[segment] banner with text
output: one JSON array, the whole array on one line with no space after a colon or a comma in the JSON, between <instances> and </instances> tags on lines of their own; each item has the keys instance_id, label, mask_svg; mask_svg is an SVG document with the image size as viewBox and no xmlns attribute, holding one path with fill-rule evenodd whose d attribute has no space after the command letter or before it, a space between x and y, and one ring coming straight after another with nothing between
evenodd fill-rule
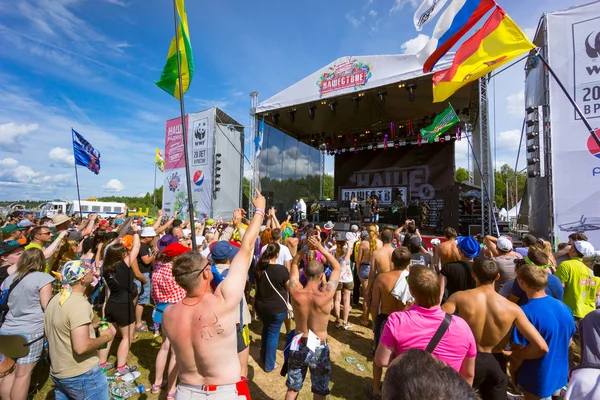
<instances>
[{"instance_id":1,"label":"banner with text","mask_svg":"<svg viewBox=\"0 0 600 400\"><path fill-rule=\"evenodd\" d=\"M213 158L215 113L214 108L186 116L187 134L193 202L196 216L199 220L211 214L212 202ZM167 121L167 128L165 142L165 167L163 193L163 208L167 214L171 215L177 210L180 214L179 219L186 220L189 215L188 210L187 189L185 175L185 162L183 154L183 139L181 133L181 118Z\"/></svg>"},{"instance_id":2,"label":"banner with text","mask_svg":"<svg viewBox=\"0 0 600 400\"><path fill-rule=\"evenodd\" d=\"M554 79L550 77L550 106L554 211L554 233L561 242L566 242L569 234L580 231L584 231L593 245L600 247L600 170L600 148L575 112L575 110ZM588 5L548 14L548 59L551 66L564 85L571 94L594 128L600 126L600 32L598 28L600 24L600 3L593 3Z\"/></svg>"}]
</instances>

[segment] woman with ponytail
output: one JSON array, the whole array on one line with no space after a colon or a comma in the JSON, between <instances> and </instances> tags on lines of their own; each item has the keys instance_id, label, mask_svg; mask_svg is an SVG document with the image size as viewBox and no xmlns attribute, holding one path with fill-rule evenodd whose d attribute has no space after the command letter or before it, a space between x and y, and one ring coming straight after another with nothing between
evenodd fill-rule
<instances>
[{"instance_id":1,"label":"woman with ponytail","mask_svg":"<svg viewBox=\"0 0 600 400\"><path fill-rule=\"evenodd\" d=\"M339 283L334 298L334 312L336 319L335 327L347 330L353 326L348 323L348 318L351 307L350 300L351 294L354 288L354 283L353 276L350 264L351 246L348 244L346 236L340 233L335 239L335 248L331 251L340 264L341 269ZM343 298L343 314L340 320L340 306Z\"/></svg>"},{"instance_id":2,"label":"woman with ponytail","mask_svg":"<svg viewBox=\"0 0 600 400\"><path fill-rule=\"evenodd\" d=\"M288 292L289 271L282 264L277 264L277 260L280 250L280 245L277 243L270 243L263 252L254 272L257 290L256 293L255 306L259 317L263 324L261 339L261 348L260 355L264 370L268 373L279 367L275 362L279 336L282 325L287 314L289 301Z\"/></svg>"}]
</instances>

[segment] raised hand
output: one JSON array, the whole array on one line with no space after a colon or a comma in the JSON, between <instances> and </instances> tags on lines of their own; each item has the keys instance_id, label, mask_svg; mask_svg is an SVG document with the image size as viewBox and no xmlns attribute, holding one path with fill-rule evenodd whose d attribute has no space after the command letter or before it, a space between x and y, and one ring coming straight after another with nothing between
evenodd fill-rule
<instances>
[{"instance_id":1,"label":"raised hand","mask_svg":"<svg viewBox=\"0 0 600 400\"><path fill-rule=\"evenodd\" d=\"M266 200L263 195L262 195L258 189L256 189L256 195L252 200L254 207L260 209L264 210L266 206Z\"/></svg>"}]
</instances>

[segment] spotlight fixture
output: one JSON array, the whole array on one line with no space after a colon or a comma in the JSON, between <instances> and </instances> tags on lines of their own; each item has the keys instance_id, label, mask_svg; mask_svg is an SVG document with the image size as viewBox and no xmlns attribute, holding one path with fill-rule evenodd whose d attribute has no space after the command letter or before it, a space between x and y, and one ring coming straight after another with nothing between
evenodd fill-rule
<instances>
[{"instance_id":1,"label":"spotlight fixture","mask_svg":"<svg viewBox=\"0 0 600 400\"><path fill-rule=\"evenodd\" d=\"M360 96L353 96L352 99L354 111L356 114L359 110L359 108Z\"/></svg>"},{"instance_id":2,"label":"spotlight fixture","mask_svg":"<svg viewBox=\"0 0 600 400\"><path fill-rule=\"evenodd\" d=\"M406 87L406 84L402 83L397 87L402 88Z\"/></svg>"},{"instance_id":3,"label":"spotlight fixture","mask_svg":"<svg viewBox=\"0 0 600 400\"><path fill-rule=\"evenodd\" d=\"M279 119L279 113L276 113L272 115L272 120L274 125L278 125Z\"/></svg>"},{"instance_id":4,"label":"spotlight fixture","mask_svg":"<svg viewBox=\"0 0 600 400\"><path fill-rule=\"evenodd\" d=\"M410 83L405 86L405 87L408 92L409 96L409 101L412 102L415 100L415 89L417 88L417 84L415 83Z\"/></svg>"},{"instance_id":5,"label":"spotlight fixture","mask_svg":"<svg viewBox=\"0 0 600 400\"><path fill-rule=\"evenodd\" d=\"M337 102L336 101L332 101L328 103L329 107L333 116L334 115L336 114L336 106Z\"/></svg>"},{"instance_id":6,"label":"spotlight fixture","mask_svg":"<svg viewBox=\"0 0 600 400\"><path fill-rule=\"evenodd\" d=\"M295 119L296 110L295 108L288 110L289 119L290 123L294 123Z\"/></svg>"},{"instance_id":7,"label":"spotlight fixture","mask_svg":"<svg viewBox=\"0 0 600 400\"><path fill-rule=\"evenodd\" d=\"M537 151L539 148L539 146L535 145L529 145L531 146L527 146L527 152L528 152L532 153Z\"/></svg>"},{"instance_id":8,"label":"spotlight fixture","mask_svg":"<svg viewBox=\"0 0 600 400\"><path fill-rule=\"evenodd\" d=\"M526 113L529 114L533 113L533 112L537 111L537 107L533 106L531 106L526 108Z\"/></svg>"},{"instance_id":9,"label":"spotlight fixture","mask_svg":"<svg viewBox=\"0 0 600 400\"><path fill-rule=\"evenodd\" d=\"M326 105L327 103L327 101L323 100L322 102L321 100L321 105Z\"/></svg>"},{"instance_id":10,"label":"spotlight fixture","mask_svg":"<svg viewBox=\"0 0 600 400\"><path fill-rule=\"evenodd\" d=\"M529 119L531 120L527 120L526 123L527 127L530 127L535 126L539 124L539 120L537 119Z\"/></svg>"},{"instance_id":11,"label":"spotlight fixture","mask_svg":"<svg viewBox=\"0 0 600 400\"><path fill-rule=\"evenodd\" d=\"M310 120L314 120L316 112L316 107L313 105L312 105L308 107L308 109Z\"/></svg>"},{"instance_id":12,"label":"spotlight fixture","mask_svg":"<svg viewBox=\"0 0 600 400\"><path fill-rule=\"evenodd\" d=\"M373 150L376 151L378 146L375 142L372 146Z\"/></svg>"},{"instance_id":13,"label":"spotlight fixture","mask_svg":"<svg viewBox=\"0 0 600 400\"><path fill-rule=\"evenodd\" d=\"M394 144L394 146L397 150L399 147L400 142L399 141L395 141Z\"/></svg>"},{"instance_id":14,"label":"spotlight fixture","mask_svg":"<svg viewBox=\"0 0 600 400\"><path fill-rule=\"evenodd\" d=\"M383 91L378 92L377 94L381 103L385 104L385 100L387 93L384 89Z\"/></svg>"}]
</instances>

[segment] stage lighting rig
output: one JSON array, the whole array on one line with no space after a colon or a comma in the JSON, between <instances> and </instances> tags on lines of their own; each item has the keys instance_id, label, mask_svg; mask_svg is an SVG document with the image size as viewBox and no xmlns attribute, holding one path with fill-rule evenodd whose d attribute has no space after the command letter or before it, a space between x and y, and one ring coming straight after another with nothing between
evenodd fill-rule
<instances>
[{"instance_id":1,"label":"stage lighting rig","mask_svg":"<svg viewBox=\"0 0 600 400\"><path fill-rule=\"evenodd\" d=\"M308 107L308 109L310 120L314 120L315 118L316 111L316 107L313 105L312 105Z\"/></svg>"},{"instance_id":2,"label":"stage lighting rig","mask_svg":"<svg viewBox=\"0 0 600 400\"><path fill-rule=\"evenodd\" d=\"M408 97L410 102L413 102L415 99L415 89L417 88L417 84L415 83L410 83L405 85L405 87L408 92Z\"/></svg>"},{"instance_id":3,"label":"stage lighting rig","mask_svg":"<svg viewBox=\"0 0 600 400\"><path fill-rule=\"evenodd\" d=\"M384 89L383 91L378 92L377 94L381 103L384 104L385 104L385 100L387 93Z\"/></svg>"},{"instance_id":4,"label":"stage lighting rig","mask_svg":"<svg viewBox=\"0 0 600 400\"><path fill-rule=\"evenodd\" d=\"M328 105L331 111L332 115L335 115L336 113L336 107L337 103L336 101L332 101L328 103Z\"/></svg>"},{"instance_id":5,"label":"stage lighting rig","mask_svg":"<svg viewBox=\"0 0 600 400\"><path fill-rule=\"evenodd\" d=\"M288 111L289 119L290 123L294 123L295 119L296 109L294 108Z\"/></svg>"},{"instance_id":6,"label":"stage lighting rig","mask_svg":"<svg viewBox=\"0 0 600 400\"><path fill-rule=\"evenodd\" d=\"M394 144L394 146L397 150L399 147L400 142L399 141L395 141Z\"/></svg>"}]
</instances>

